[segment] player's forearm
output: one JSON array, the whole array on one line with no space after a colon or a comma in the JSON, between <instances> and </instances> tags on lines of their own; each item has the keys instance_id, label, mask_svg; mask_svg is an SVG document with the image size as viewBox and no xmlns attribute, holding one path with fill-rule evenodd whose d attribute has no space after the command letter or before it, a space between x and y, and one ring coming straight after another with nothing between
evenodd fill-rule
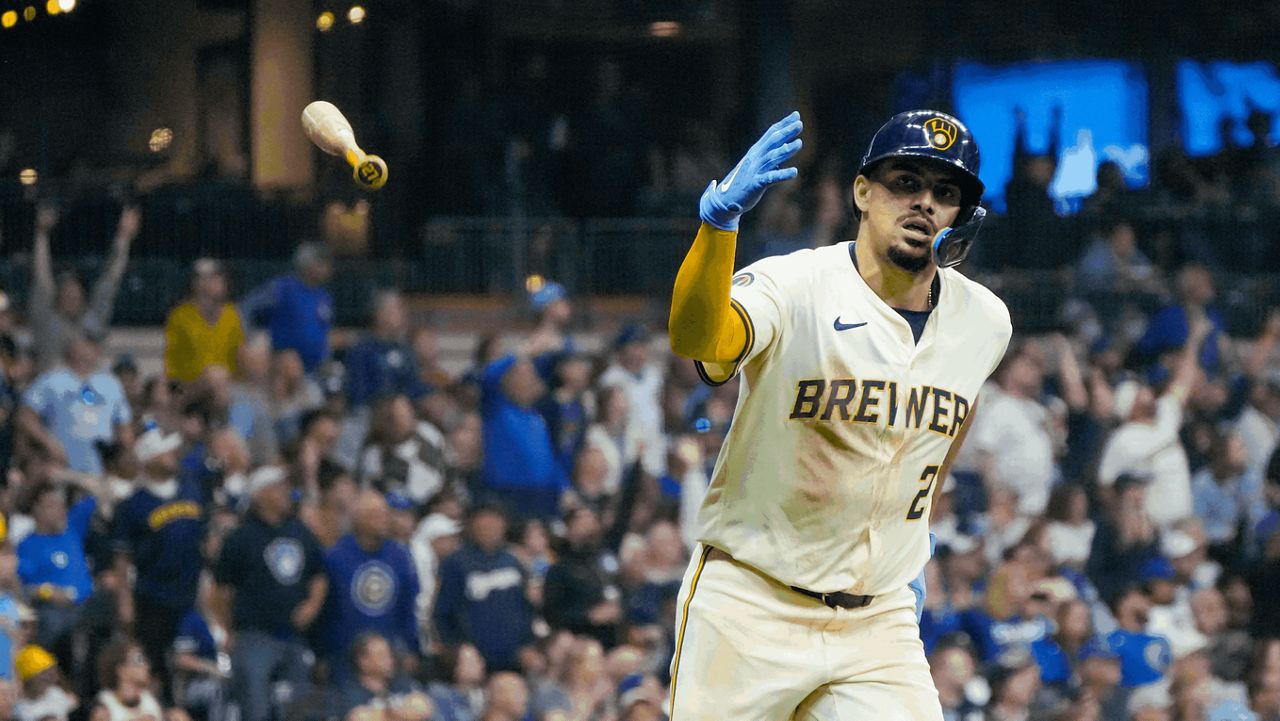
<instances>
[{"instance_id":1,"label":"player's forearm","mask_svg":"<svg viewBox=\"0 0 1280 721\"><path fill-rule=\"evenodd\" d=\"M747 339L747 330L741 317L731 309L730 293L737 236L736 232L721 230L703 223L678 272L674 286L668 330L672 349L680 355L705 362L731 363L740 356Z\"/></svg>"}]
</instances>

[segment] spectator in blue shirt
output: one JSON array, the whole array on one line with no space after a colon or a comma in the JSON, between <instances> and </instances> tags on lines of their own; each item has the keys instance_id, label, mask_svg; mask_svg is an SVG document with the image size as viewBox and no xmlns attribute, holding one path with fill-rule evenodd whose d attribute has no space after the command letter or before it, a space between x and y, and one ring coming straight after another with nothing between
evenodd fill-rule
<instances>
[{"instance_id":1,"label":"spectator in blue shirt","mask_svg":"<svg viewBox=\"0 0 1280 721\"><path fill-rule=\"evenodd\" d=\"M445 646L438 655L438 667L441 671L441 678L431 683L427 690L436 708L440 721L476 721L483 710L483 686L486 675L484 659L470 643L456 646Z\"/></svg>"},{"instance_id":2,"label":"spectator in blue shirt","mask_svg":"<svg viewBox=\"0 0 1280 721\"><path fill-rule=\"evenodd\" d=\"M402 654L418 653L418 633L415 602L419 591L419 584L412 559L407 548L389 539L390 511L383 495L374 491L364 491L356 501L351 532L341 538L326 556L330 590L324 625L328 632L328 645L335 671L339 677L346 677L351 670L348 664L353 640L362 633L371 631L381 634Z\"/></svg>"},{"instance_id":3,"label":"spectator in blue shirt","mask_svg":"<svg viewBox=\"0 0 1280 721\"><path fill-rule=\"evenodd\" d=\"M490 670L504 670L517 668L517 654L522 645L531 640L532 613L525 592L525 574L517 558L506 547L507 520L500 507L481 504L472 508L468 523L468 542L459 550L445 559L440 568L440 585L433 616L440 639L445 644L471 643L480 652Z\"/></svg>"},{"instance_id":4,"label":"spectator in blue shirt","mask_svg":"<svg viewBox=\"0 0 1280 721\"><path fill-rule=\"evenodd\" d=\"M432 717L434 708L430 699L417 685L398 674L395 655L388 640L374 631L367 631L355 637L350 660L356 672L333 692L328 706L340 721L356 721L360 719L393 719L397 721L427 721Z\"/></svg>"},{"instance_id":5,"label":"spectator in blue shirt","mask_svg":"<svg viewBox=\"0 0 1280 721\"><path fill-rule=\"evenodd\" d=\"M537 349L532 355L534 364L544 382L551 383L557 359L563 355L574 355L577 351L577 347L567 328L574 315L567 289L558 282L545 282L540 285L534 284L529 297L531 307L537 315L537 324L530 337L529 344Z\"/></svg>"},{"instance_id":6,"label":"spectator in blue shirt","mask_svg":"<svg viewBox=\"0 0 1280 721\"><path fill-rule=\"evenodd\" d=\"M18 545L18 574L39 614L39 625L35 642L67 661L67 668L71 668L70 637L80 614L81 607L93 591L91 576L84 550L85 540L98 502L93 496L86 497L67 510L66 490L47 482L34 486L29 497L30 514L35 522L35 530Z\"/></svg>"},{"instance_id":7,"label":"spectator in blue shirt","mask_svg":"<svg viewBox=\"0 0 1280 721\"><path fill-rule=\"evenodd\" d=\"M1135 585L1123 591L1113 602L1112 609L1118 628L1105 637L1109 647L1119 656L1121 664L1121 688L1132 688L1160 681L1165 677L1171 663L1171 649L1167 638L1146 633L1146 627L1151 607L1151 600Z\"/></svg>"},{"instance_id":8,"label":"spectator in blue shirt","mask_svg":"<svg viewBox=\"0 0 1280 721\"><path fill-rule=\"evenodd\" d=\"M1248 470L1248 457L1246 448L1237 434L1215 436L1210 452L1209 463L1192 477L1193 506L1195 514L1203 522L1206 539L1210 548L1224 553L1224 557L1238 557L1243 554L1230 553L1228 547L1240 547L1251 542L1253 538L1241 538L1239 532L1243 528L1247 536L1251 536L1252 530L1265 515L1265 505L1262 480Z\"/></svg>"},{"instance_id":9,"label":"spectator in blue shirt","mask_svg":"<svg viewBox=\"0 0 1280 721\"><path fill-rule=\"evenodd\" d=\"M295 273L278 277L253 292L242 301L241 316L245 323L268 329L274 351L295 350L309 373L316 371L329 356L329 334L333 320L333 302L331 294L324 286L332 275L333 269L330 251L320 243L302 243L294 254Z\"/></svg>"},{"instance_id":10,"label":"spectator in blue shirt","mask_svg":"<svg viewBox=\"0 0 1280 721\"><path fill-rule=\"evenodd\" d=\"M1099 523L1093 538L1085 571L1103 599L1111 599L1128 584L1136 579L1144 562L1159 553L1155 525L1146 510L1147 479L1124 473L1116 481L1114 487L1114 502L1108 517Z\"/></svg>"},{"instance_id":11,"label":"spectator in blue shirt","mask_svg":"<svg viewBox=\"0 0 1280 721\"><path fill-rule=\"evenodd\" d=\"M1130 690L1119 685L1122 675L1120 657L1110 646L1105 637L1098 636L1092 639L1079 651L1076 668L1080 690L1098 701L1100 708L1102 721L1122 721L1128 718L1127 704Z\"/></svg>"},{"instance_id":12,"label":"spectator in blue shirt","mask_svg":"<svg viewBox=\"0 0 1280 721\"><path fill-rule=\"evenodd\" d=\"M226 653L227 641L227 629L221 624L213 607L214 592L211 583L201 588L199 605L187 613L179 623L172 645L175 697L179 705L186 710L194 721L219 721L225 709L227 683L230 679L230 656Z\"/></svg>"},{"instance_id":13,"label":"spectator in blue shirt","mask_svg":"<svg viewBox=\"0 0 1280 721\"><path fill-rule=\"evenodd\" d=\"M371 332L346 352L345 358L347 399L352 409L368 408L377 397L389 394L404 394L416 403L431 391L420 378L414 352L407 341L409 326L407 313L402 295L393 289L377 293L373 302L373 325Z\"/></svg>"},{"instance_id":14,"label":"spectator in blue shirt","mask_svg":"<svg viewBox=\"0 0 1280 721\"><path fill-rule=\"evenodd\" d=\"M508 504L511 510L525 516L552 518L558 515L561 495L568 486L568 479L556 456L554 445L545 420L534 406L546 389L528 358L509 355L486 366L483 373L481 410L484 424L484 478L487 490L500 502Z\"/></svg>"},{"instance_id":15,"label":"spectator in blue shirt","mask_svg":"<svg viewBox=\"0 0 1280 721\"><path fill-rule=\"evenodd\" d=\"M1078 287L1085 292L1116 292L1144 290L1154 290L1159 278L1153 265L1138 247L1135 231L1129 220L1113 217L1100 222L1098 231L1077 266L1076 276Z\"/></svg>"},{"instance_id":16,"label":"spectator in blue shirt","mask_svg":"<svg viewBox=\"0 0 1280 721\"><path fill-rule=\"evenodd\" d=\"M14 547L7 541L0 541L0 679L11 681L15 680L14 671L14 654L21 641L20 615L18 602L19 580L17 573L18 560Z\"/></svg>"},{"instance_id":17,"label":"spectator in blue shirt","mask_svg":"<svg viewBox=\"0 0 1280 721\"><path fill-rule=\"evenodd\" d=\"M572 475L575 458L584 445L587 430L592 420L586 402L590 384L591 364L586 356L575 354L563 354L556 359L550 385L552 390L537 405L546 423L554 448L557 460L568 477Z\"/></svg>"},{"instance_id":18,"label":"spectator in blue shirt","mask_svg":"<svg viewBox=\"0 0 1280 721\"><path fill-rule=\"evenodd\" d=\"M1028 655L1032 644L1050 634L1050 624L1042 610L1042 599L1035 597L1030 586L1027 568L1019 562L1009 561L993 572L984 607L971 609L963 614L963 627L974 641L983 663L997 663L1004 659Z\"/></svg>"},{"instance_id":19,"label":"spectator in blue shirt","mask_svg":"<svg viewBox=\"0 0 1280 721\"><path fill-rule=\"evenodd\" d=\"M283 469L268 465L253 472L247 484L252 506L242 525L225 539L215 570L215 579L232 598L232 621L237 635L233 653L233 683L244 721L264 721L271 716L273 683L278 680L290 683L295 698L304 695L308 687L310 653L303 639L321 610L328 588L322 549L312 534L293 514L291 494Z\"/></svg>"},{"instance_id":20,"label":"spectator in blue shirt","mask_svg":"<svg viewBox=\"0 0 1280 721\"><path fill-rule=\"evenodd\" d=\"M1149 319L1146 331L1133 349L1139 358L1153 364L1165 353L1176 351L1186 345L1190 332L1190 318L1202 315L1210 322L1212 329L1203 342L1199 359L1202 368L1211 376L1216 375L1221 365L1221 347L1226 338L1226 325L1221 312L1210 305L1215 295L1214 281L1209 270L1201 265L1188 265L1179 274L1177 280L1178 303L1161 308Z\"/></svg>"},{"instance_id":21,"label":"spectator in blue shirt","mask_svg":"<svg viewBox=\"0 0 1280 721\"><path fill-rule=\"evenodd\" d=\"M131 411L119 381L108 370L100 369L101 347L99 337L81 334L72 338L65 347L63 364L38 376L24 395L22 407L18 411L17 422L25 434L45 451L53 461L83 473L98 474L104 469L95 442L119 440L129 445L132 441Z\"/></svg>"},{"instance_id":22,"label":"spectator in blue shirt","mask_svg":"<svg viewBox=\"0 0 1280 721\"><path fill-rule=\"evenodd\" d=\"M178 450L183 442L180 436L155 428L142 433L135 447L135 454L142 470L137 490L115 510L115 533L117 549L135 569L134 600L136 637L157 672L163 693L170 687L167 660L180 620L194 607L202 564L201 546L205 527L203 502L200 490L191 483L177 480Z\"/></svg>"},{"instance_id":23,"label":"spectator in blue shirt","mask_svg":"<svg viewBox=\"0 0 1280 721\"><path fill-rule=\"evenodd\" d=\"M1084 601L1074 600L1063 603L1058 609L1055 633L1031 643L1031 653L1041 671L1041 680L1044 685L1065 692L1075 677L1075 670L1082 650L1093 636L1090 607Z\"/></svg>"}]
</instances>

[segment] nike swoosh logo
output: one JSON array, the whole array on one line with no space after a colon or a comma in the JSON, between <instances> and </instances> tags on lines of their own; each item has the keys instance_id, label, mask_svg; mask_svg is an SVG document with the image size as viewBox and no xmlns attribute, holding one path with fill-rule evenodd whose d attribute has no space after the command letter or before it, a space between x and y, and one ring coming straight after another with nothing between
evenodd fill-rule
<instances>
[{"instance_id":1,"label":"nike swoosh logo","mask_svg":"<svg viewBox=\"0 0 1280 721\"><path fill-rule=\"evenodd\" d=\"M726 192L736 177L742 164L741 161L732 171L728 177L723 180L719 186L719 192L723 193Z\"/></svg>"},{"instance_id":2,"label":"nike swoosh logo","mask_svg":"<svg viewBox=\"0 0 1280 721\"><path fill-rule=\"evenodd\" d=\"M841 331L858 328L867 325L867 322L855 323L849 324L841 323L839 316L838 316L834 323L834 329L837 331Z\"/></svg>"}]
</instances>

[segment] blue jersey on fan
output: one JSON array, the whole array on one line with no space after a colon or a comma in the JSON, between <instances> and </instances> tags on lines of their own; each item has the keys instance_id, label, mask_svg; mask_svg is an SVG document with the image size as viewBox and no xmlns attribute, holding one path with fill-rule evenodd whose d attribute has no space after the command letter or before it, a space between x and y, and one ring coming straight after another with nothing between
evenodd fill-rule
<instances>
[{"instance_id":1,"label":"blue jersey on fan","mask_svg":"<svg viewBox=\"0 0 1280 721\"><path fill-rule=\"evenodd\" d=\"M18 603L13 594L5 592L0 594L0 628L4 629L0 633L0 679L14 680L14 656L16 633L20 626Z\"/></svg>"},{"instance_id":2,"label":"blue jersey on fan","mask_svg":"<svg viewBox=\"0 0 1280 721\"><path fill-rule=\"evenodd\" d=\"M432 389L419 378L417 363L412 350L407 343L367 337L348 350L344 358L347 385L346 389L350 405L356 408L370 405L382 395L393 394L404 394L414 401L428 394Z\"/></svg>"},{"instance_id":3,"label":"blue jersey on fan","mask_svg":"<svg viewBox=\"0 0 1280 721\"><path fill-rule=\"evenodd\" d=\"M337 658L347 659L351 644L358 635L367 631L377 631L395 645L416 653L418 647L418 631L414 605L420 588L412 556L402 544L386 540L377 551L371 553L362 548L352 534L346 534L328 552L326 558L330 584L326 621L330 634L328 639L330 652Z\"/></svg>"},{"instance_id":4,"label":"blue jersey on fan","mask_svg":"<svg viewBox=\"0 0 1280 721\"><path fill-rule=\"evenodd\" d=\"M190 653L200 658L213 661L218 660L218 648L207 620L198 610L191 610L179 622L173 648L176 653Z\"/></svg>"},{"instance_id":5,"label":"blue jersey on fan","mask_svg":"<svg viewBox=\"0 0 1280 721\"><path fill-rule=\"evenodd\" d=\"M952 633L964 630L964 618L962 612L955 611L948 601L943 608L935 609L924 608L919 625L921 640L924 646L926 654L931 654L939 641L944 637Z\"/></svg>"},{"instance_id":6,"label":"blue jersey on fan","mask_svg":"<svg viewBox=\"0 0 1280 721\"><path fill-rule=\"evenodd\" d=\"M1111 649L1119 656L1121 663L1121 676L1120 687L1131 688L1159 681L1163 678L1171 663L1171 648L1168 640L1163 637L1141 632L1131 632L1120 628L1107 635L1106 639Z\"/></svg>"},{"instance_id":7,"label":"blue jersey on fan","mask_svg":"<svg viewBox=\"0 0 1280 721\"><path fill-rule=\"evenodd\" d=\"M153 603L175 609L186 609L194 606L203 561L200 548L205 528L203 502L199 490L190 482L181 482L172 498L163 498L144 487L136 491L117 508L115 520L115 534L118 549L131 555L137 572L135 593Z\"/></svg>"},{"instance_id":8,"label":"blue jersey on fan","mask_svg":"<svg viewBox=\"0 0 1280 721\"><path fill-rule=\"evenodd\" d=\"M440 585L433 616L441 639L446 644L472 643L484 658L490 670L511 670L516 668L518 648L530 639L532 615L524 590L525 572L516 557L504 550L487 553L473 545L467 545L443 560L440 569Z\"/></svg>"},{"instance_id":9,"label":"blue jersey on fan","mask_svg":"<svg viewBox=\"0 0 1280 721\"><path fill-rule=\"evenodd\" d=\"M243 302L242 317L252 323L266 326L270 334L273 349L277 351L291 349L297 351L307 372L313 372L327 359L329 352L328 337L333 318L333 301L329 291L322 287L309 286L295 275L286 275L277 278L253 293Z\"/></svg>"},{"instance_id":10,"label":"blue jersey on fan","mask_svg":"<svg viewBox=\"0 0 1280 721\"><path fill-rule=\"evenodd\" d=\"M1040 670L1042 683L1049 685L1067 684L1071 679L1072 675L1073 660L1054 638L1046 637L1031 643L1031 654Z\"/></svg>"},{"instance_id":11,"label":"blue jersey on fan","mask_svg":"<svg viewBox=\"0 0 1280 721\"><path fill-rule=\"evenodd\" d=\"M55 535L32 533L20 542L17 549L19 562L18 573L23 583L28 586L36 586L47 583L58 587L75 589L75 604L83 603L92 592L92 582L84 550L84 545L91 519L96 508L96 499L88 497L71 507L67 514L67 526L63 533Z\"/></svg>"},{"instance_id":12,"label":"blue jersey on fan","mask_svg":"<svg viewBox=\"0 0 1280 721\"><path fill-rule=\"evenodd\" d=\"M1030 652L1031 644L1049 635L1052 626L1046 617L1040 616L1029 620L1017 615L1009 619L999 620L994 619L984 611L975 609L963 613L962 626L974 641L978 649L983 663L996 663L1008 653Z\"/></svg>"},{"instance_id":13,"label":"blue jersey on fan","mask_svg":"<svg viewBox=\"0 0 1280 721\"><path fill-rule=\"evenodd\" d=\"M558 516L561 493L568 487L568 478L556 455L553 441L545 420L537 409L520 406L507 397L502 387L502 377L516 362L515 356L507 356L488 365L484 370L482 384L482 415L485 447L503 450L485 454L483 471L486 487L515 506L511 510L522 515L548 518Z\"/></svg>"}]
</instances>

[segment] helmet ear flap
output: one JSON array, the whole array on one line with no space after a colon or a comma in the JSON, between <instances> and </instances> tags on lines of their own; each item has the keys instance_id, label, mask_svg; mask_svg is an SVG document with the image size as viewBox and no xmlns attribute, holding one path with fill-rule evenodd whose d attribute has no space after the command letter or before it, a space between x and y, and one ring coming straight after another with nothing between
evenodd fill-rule
<instances>
[{"instance_id":1,"label":"helmet ear flap","mask_svg":"<svg viewBox=\"0 0 1280 721\"><path fill-rule=\"evenodd\" d=\"M937 266L941 268L953 267L963 262L967 257L976 239L982 223L986 216L986 209L976 205L963 211L953 226L944 229L935 236L932 245L932 257Z\"/></svg>"}]
</instances>

